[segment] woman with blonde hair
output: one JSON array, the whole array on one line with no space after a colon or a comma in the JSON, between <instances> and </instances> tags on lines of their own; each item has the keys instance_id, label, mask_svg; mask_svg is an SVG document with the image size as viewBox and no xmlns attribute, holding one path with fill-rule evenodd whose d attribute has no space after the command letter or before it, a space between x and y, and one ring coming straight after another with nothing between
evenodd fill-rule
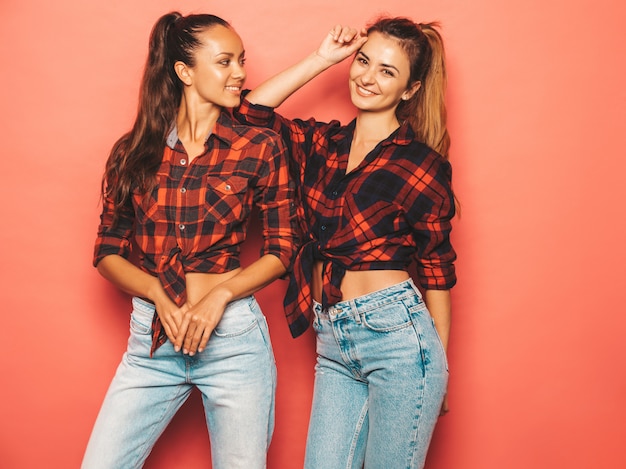
<instances>
[{"instance_id":1,"label":"woman with blonde hair","mask_svg":"<svg viewBox=\"0 0 626 469\"><path fill-rule=\"evenodd\" d=\"M294 336L301 334L312 323L317 335L317 359L315 385L304 467L310 469L379 468L423 468L431 436L445 399L448 376L446 353L450 322L450 290L456 281L454 263L456 256L450 242L451 221L456 211L451 184L451 167L447 159L449 145L444 98L446 80L443 42L434 24L417 24L407 18L381 18L364 31L341 26L334 27L315 52L248 93L235 115L245 123L275 129L287 143L296 177L300 217L306 236L296 260L285 302L287 318ZM285 118L274 111L285 99L324 70L354 54L348 82L357 117L347 125ZM416 260L418 279L424 296L408 274L412 258Z\"/></svg>"}]
</instances>

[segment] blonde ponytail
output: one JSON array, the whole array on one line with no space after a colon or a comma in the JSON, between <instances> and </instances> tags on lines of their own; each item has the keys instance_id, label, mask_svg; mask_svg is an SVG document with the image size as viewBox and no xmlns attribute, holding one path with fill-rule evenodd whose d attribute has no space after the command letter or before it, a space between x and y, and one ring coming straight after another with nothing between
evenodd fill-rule
<instances>
[{"instance_id":1,"label":"blonde ponytail","mask_svg":"<svg viewBox=\"0 0 626 469\"><path fill-rule=\"evenodd\" d=\"M407 87L419 82L421 86L411 99L399 103L396 114L400 121L408 121L417 135L417 139L425 143L447 159L450 141L446 125L447 116L445 102L445 92L447 79L443 41L437 29L438 23L417 24L408 18L397 17L393 18L384 17L379 19L368 28L368 34L375 31L388 36L397 40L408 55L410 66L410 75Z\"/></svg>"},{"instance_id":2,"label":"blonde ponytail","mask_svg":"<svg viewBox=\"0 0 626 469\"><path fill-rule=\"evenodd\" d=\"M447 76L445 62L445 53L442 39L439 33L435 28L439 27L437 23L420 24L421 30L427 38L431 50L430 59L425 76L422 81L421 88L415 96L417 102L415 114L407 117L419 139L428 145L447 159L450 145L450 139L447 128L447 114L445 100L445 94L447 82Z\"/></svg>"}]
</instances>

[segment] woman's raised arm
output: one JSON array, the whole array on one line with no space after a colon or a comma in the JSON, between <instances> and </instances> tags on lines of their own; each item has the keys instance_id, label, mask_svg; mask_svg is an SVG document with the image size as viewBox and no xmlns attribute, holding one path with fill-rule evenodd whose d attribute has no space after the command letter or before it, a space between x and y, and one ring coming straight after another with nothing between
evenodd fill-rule
<instances>
[{"instance_id":1,"label":"woman's raised arm","mask_svg":"<svg viewBox=\"0 0 626 469\"><path fill-rule=\"evenodd\" d=\"M317 50L295 64L270 78L257 87L245 97L252 103L276 108L292 94L304 85L328 68L344 60L358 50L367 40L366 33L346 26L336 25L325 37Z\"/></svg>"}]
</instances>

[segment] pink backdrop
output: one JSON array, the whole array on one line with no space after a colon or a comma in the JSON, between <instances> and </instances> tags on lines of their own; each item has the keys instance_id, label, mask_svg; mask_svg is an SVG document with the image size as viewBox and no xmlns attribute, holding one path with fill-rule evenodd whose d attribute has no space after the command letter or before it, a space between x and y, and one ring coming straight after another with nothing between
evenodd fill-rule
<instances>
[{"instance_id":1,"label":"pink backdrop","mask_svg":"<svg viewBox=\"0 0 626 469\"><path fill-rule=\"evenodd\" d=\"M3 344L7 353L0 356L0 466L8 468L77 468L100 404L126 343L129 299L102 280L90 264L98 213L98 187L105 159L112 142L132 123L149 30L158 16L170 10L215 13L232 22L246 43L250 86L312 49L334 22L361 25L381 11L422 20L440 20L447 43L449 70L449 104L455 186L464 210L454 229L460 282L454 290L454 319L450 350L450 414L439 422L429 456L428 469L626 468L625 309L617 297L624 288L626 255L624 222L626 118L625 6L617 0L527 1L317 0L315 9L298 0L222 1L110 0L106 2L2 0L0 37L2 126L5 143L0 186L0 247ZM270 455L269 469L301 468L312 387L314 355L312 334L291 340L279 305L285 283L277 282L258 295L269 320L279 371L277 425ZM199 396L195 393L157 444L147 468L208 468L209 449ZM352 118L341 66L310 85L281 109L287 115ZM255 232L245 256L255 256L259 234Z\"/></svg>"}]
</instances>

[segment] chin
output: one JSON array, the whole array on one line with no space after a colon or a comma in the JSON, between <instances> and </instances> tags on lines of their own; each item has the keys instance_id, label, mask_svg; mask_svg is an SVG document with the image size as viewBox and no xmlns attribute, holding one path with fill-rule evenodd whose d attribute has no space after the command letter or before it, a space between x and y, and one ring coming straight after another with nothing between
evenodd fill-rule
<instances>
[{"instance_id":1,"label":"chin","mask_svg":"<svg viewBox=\"0 0 626 469\"><path fill-rule=\"evenodd\" d=\"M355 91L351 90L350 97L352 103L356 108L366 110L370 107L370 105L367 100L370 98L365 98L361 96L357 93Z\"/></svg>"},{"instance_id":2,"label":"chin","mask_svg":"<svg viewBox=\"0 0 626 469\"><path fill-rule=\"evenodd\" d=\"M218 104L222 107L227 108L233 108L240 105L240 97L233 97L231 98L222 100L222 102Z\"/></svg>"}]
</instances>

